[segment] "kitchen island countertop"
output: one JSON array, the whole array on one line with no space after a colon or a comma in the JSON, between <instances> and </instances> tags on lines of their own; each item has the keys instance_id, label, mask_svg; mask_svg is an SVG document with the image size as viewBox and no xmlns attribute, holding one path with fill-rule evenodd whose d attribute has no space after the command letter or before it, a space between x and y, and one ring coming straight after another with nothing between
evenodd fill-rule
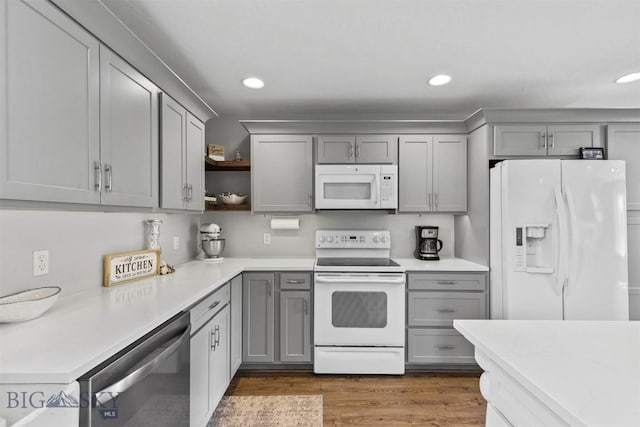
<instances>
[{"instance_id":1,"label":"kitchen island countertop","mask_svg":"<svg viewBox=\"0 0 640 427\"><path fill-rule=\"evenodd\" d=\"M640 321L552 321L514 320L455 320L453 326L475 345L476 359L485 372L480 382L481 392L488 402L487 425L493 425L490 421L503 416L514 425L626 426L640 426Z\"/></svg>"}]
</instances>

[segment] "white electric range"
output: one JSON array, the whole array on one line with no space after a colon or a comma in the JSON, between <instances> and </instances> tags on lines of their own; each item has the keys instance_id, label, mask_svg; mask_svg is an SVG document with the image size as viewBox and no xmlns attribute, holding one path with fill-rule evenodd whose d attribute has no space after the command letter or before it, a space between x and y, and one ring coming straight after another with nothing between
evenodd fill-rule
<instances>
[{"instance_id":1,"label":"white electric range","mask_svg":"<svg viewBox=\"0 0 640 427\"><path fill-rule=\"evenodd\" d=\"M405 350L405 269L390 258L391 237L388 230L317 230L316 235L316 261L314 267L314 372L329 374L403 374Z\"/></svg>"}]
</instances>

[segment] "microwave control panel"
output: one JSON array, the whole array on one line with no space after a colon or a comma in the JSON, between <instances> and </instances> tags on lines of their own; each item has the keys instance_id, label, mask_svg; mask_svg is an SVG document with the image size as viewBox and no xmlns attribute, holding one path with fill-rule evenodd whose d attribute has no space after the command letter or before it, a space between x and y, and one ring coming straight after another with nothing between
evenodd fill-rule
<instances>
[{"instance_id":1,"label":"microwave control panel","mask_svg":"<svg viewBox=\"0 0 640 427\"><path fill-rule=\"evenodd\" d=\"M397 209L397 165L381 165L380 176L380 208L385 209Z\"/></svg>"}]
</instances>

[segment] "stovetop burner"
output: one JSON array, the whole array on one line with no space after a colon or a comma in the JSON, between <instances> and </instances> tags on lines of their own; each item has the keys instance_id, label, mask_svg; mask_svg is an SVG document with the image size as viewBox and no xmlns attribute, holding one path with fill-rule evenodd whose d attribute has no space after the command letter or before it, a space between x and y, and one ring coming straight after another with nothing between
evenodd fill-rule
<instances>
[{"instance_id":1,"label":"stovetop burner","mask_svg":"<svg viewBox=\"0 0 640 427\"><path fill-rule=\"evenodd\" d=\"M359 267L398 267L399 264L388 258L352 258L342 257L338 258L332 257L323 257L317 258L316 263L319 266Z\"/></svg>"}]
</instances>

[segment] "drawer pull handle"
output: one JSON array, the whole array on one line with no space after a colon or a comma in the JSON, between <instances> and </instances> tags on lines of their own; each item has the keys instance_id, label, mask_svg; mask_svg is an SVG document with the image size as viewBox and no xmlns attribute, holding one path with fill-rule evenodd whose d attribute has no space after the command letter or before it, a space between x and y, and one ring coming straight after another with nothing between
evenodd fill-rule
<instances>
[{"instance_id":1,"label":"drawer pull handle","mask_svg":"<svg viewBox=\"0 0 640 427\"><path fill-rule=\"evenodd\" d=\"M452 350L456 348L456 346L454 345L438 345L437 348L441 350Z\"/></svg>"},{"instance_id":2,"label":"drawer pull handle","mask_svg":"<svg viewBox=\"0 0 640 427\"><path fill-rule=\"evenodd\" d=\"M303 280L297 280L289 279L288 281L287 279L287 284L302 284L306 282Z\"/></svg>"},{"instance_id":3,"label":"drawer pull handle","mask_svg":"<svg viewBox=\"0 0 640 427\"><path fill-rule=\"evenodd\" d=\"M438 281L437 284L442 285L454 285L457 283L454 281Z\"/></svg>"},{"instance_id":4,"label":"drawer pull handle","mask_svg":"<svg viewBox=\"0 0 640 427\"><path fill-rule=\"evenodd\" d=\"M445 309L438 309L436 310L440 313L454 313L457 311L453 309L449 309L447 308Z\"/></svg>"},{"instance_id":5,"label":"drawer pull handle","mask_svg":"<svg viewBox=\"0 0 640 427\"><path fill-rule=\"evenodd\" d=\"M220 304L220 301L215 301L214 303L209 306L209 310L213 309Z\"/></svg>"}]
</instances>

